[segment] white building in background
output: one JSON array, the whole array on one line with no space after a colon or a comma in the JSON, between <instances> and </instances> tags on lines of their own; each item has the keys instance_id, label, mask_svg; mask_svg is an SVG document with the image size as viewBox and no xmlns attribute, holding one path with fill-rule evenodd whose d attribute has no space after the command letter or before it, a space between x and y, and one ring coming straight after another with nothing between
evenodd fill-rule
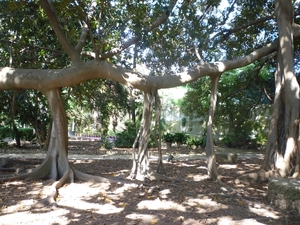
<instances>
[{"instance_id":1,"label":"white building in background","mask_svg":"<svg viewBox=\"0 0 300 225\"><path fill-rule=\"evenodd\" d=\"M165 120L166 124L166 131L172 133L180 132L184 132L191 136L202 136L206 134L207 116L209 112L201 118L198 117L190 118L182 113L178 102L183 98L187 90L185 87L177 87L175 88L165 89L159 90L159 94L161 98L162 109L161 112L161 118ZM271 112L270 109L270 105L260 105L251 111L253 121L259 121L263 124L265 124L264 129L267 134L268 130L270 121ZM223 134L227 132L228 128L224 125L225 126L219 127L214 126L214 136L219 139ZM185 126L183 126L182 121L184 118L186 121ZM253 130L254 137L257 131Z\"/></svg>"},{"instance_id":2,"label":"white building in background","mask_svg":"<svg viewBox=\"0 0 300 225\"><path fill-rule=\"evenodd\" d=\"M197 118L193 118L192 120L181 112L179 102L184 96L187 90L186 88L181 86L182 87L178 87L167 89L163 89L159 90L159 94L161 98L162 109L161 114L161 118L165 120L166 124L167 132L175 133L178 132L184 132L189 135L194 136L203 135L205 132L206 123L205 119ZM185 120L185 125L183 121L183 120Z\"/></svg>"}]
</instances>

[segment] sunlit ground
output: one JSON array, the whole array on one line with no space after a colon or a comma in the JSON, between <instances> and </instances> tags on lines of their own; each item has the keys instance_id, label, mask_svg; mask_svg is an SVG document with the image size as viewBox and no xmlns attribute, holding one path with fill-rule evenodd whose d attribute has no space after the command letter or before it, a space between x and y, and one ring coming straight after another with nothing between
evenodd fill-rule
<instances>
[{"instance_id":1,"label":"sunlit ground","mask_svg":"<svg viewBox=\"0 0 300 225\"><path fill-rule=\"evenodd\" d=\"M261 161L260 159L252 160L239 160L238 165L223 164L219 166L219 172L223 177L224 185L207 180L206 169L206 164L204 160L183 160L165 164L167 175L171 177L179 177L186 180L179 182L148 181L143 183L137 182L131 182L124 184L113 184L86 182L78 182L66 185L59 190L58 207L48 206L40 208L30 208L37 202L46 196L46 192L49 185L46 181L23 181L1 182L0 195L1 212L0 217L0 224L93 224L173 224L225 224L294 224L300 219L294 220L295 215L289 212L284 212L270 206L265 200L267 189L267 184L253 185L235 185L233 181L237 174L255 169ZM73 165L83 171L107 177L127 177L131 164L131 160L75 160Z\"/></svg>"}]
</instances>

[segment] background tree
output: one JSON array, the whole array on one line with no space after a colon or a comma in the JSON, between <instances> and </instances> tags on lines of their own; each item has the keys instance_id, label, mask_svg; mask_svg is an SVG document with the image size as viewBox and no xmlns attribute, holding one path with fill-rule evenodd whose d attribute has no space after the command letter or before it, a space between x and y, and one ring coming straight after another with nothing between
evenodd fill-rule
<instances>
[{"instance_id":1,"label":"background tree","mask_svg":"<svg viewBox=\"0 0 300 225\"><path fill-rule=\"evenodd\" d=\"M221 129L225 129L226 133L221 137L224 144L237 147L243 147L247 145L251 142L259 141L261 140L250 140L250 136L256 131L261 135L264 136L263 132L266 124L259 124L259 122L253 121L253 115L257 114L260 108L266 105L270 107L273 100L272 98L274 91L271 73L266 67L258 67L254 64L243 68L223 73L220 78L219 83L219 96L215 118L215 126ZM210 84L209 80L202 79L201 81L197 81L189 85L189 87L181 103L181 108L185 114L191 117L199 117L207 120L206 116L209 106Z\"/></svg>"},{"instance_id":2,"label":"background tree","mask_svg":"<svg viewBox=\"0 0 300 225\"><path fill-rule=\"evenodd\" d=\"M77 129L79 133L84 133L82 129L90 124L94 124L94 129L97 130L97 134L103 137L108 134L108 128L111 118L116 121L121 117L125 116L129 109L128 93L122 84L109 80L93 80L86 82L68 89L65 96L68 102L67 113L70 122L74 122ZM93 113L96 112L95 119ZM90 118L83 118L87 116Z\"/></svg>"}]
</instances>

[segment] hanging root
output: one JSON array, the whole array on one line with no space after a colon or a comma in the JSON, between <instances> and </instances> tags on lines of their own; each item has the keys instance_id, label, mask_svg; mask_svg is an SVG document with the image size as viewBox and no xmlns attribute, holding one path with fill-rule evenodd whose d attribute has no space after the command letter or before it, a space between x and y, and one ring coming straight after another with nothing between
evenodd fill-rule
<instances>
[{"instance_id":1,"label":"hanging root","mask_svg":"<svg viewBox=\"0 0 300 225\"><path fill-rule=\"evenodd\" d=\"M43 199L38 202L34 205L32 206L33 210L35 208L41 208L50 205L57 207L58 206L56 202L56 201L58 197L58 189L60 188L69 181L71 180L72 182L74 179L74 174L71 168L69 167L62 177L57 181L54 182L49 188L46 198Z\"/></svg>"}]
</instances>

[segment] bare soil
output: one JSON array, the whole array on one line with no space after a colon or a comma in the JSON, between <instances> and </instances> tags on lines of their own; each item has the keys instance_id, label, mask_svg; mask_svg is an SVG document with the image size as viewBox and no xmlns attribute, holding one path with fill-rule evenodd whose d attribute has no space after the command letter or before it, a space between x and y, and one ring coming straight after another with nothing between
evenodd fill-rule
<instances>
[{"instance_id":1,"label":"bare soil","mask_svg":"<svg viewBox=\"0 0 300 225\"><path fill-rule=\"evenodd\" d=\"M283 211L273 207L265 200L268 189L268 183L252 185L235 184L233 180L241 174L259 168L262 162L262 157L240 157L237 164L218 164L218 171L223 177L223 183L208 181L205 159L175 159L164 164L167 176L181 179L182 181L171 182L153 181L147 180L143 182L132 181L126 179L133 163L130 159L100 160L94 160L92 156L90 159L80 160L70 160L72 165L84 172L109 178L119 177L128 182L121 184L101 183L77 181L71 184L66 185L59 190L59 197L56 199L58 206L48 206L40 208L32 208L34 204L45 197L46 190L50 185L49 181L41 180L0 182L0 224L54 224L90 224L113 225L126 224L130 225L153 224L188 224L192 225L203 224L272 224L281 225L300 224L300 216L293 211ZM108 151L99 148L98 142L81 142L70 142L70 151L87 154L108 154ZM24 156L23 160L31 163L18 166L20 171L38 166L43 161L39 159L26 159L26 153L41 151L32 146L22 149ZM174 149L169 152L191 154L202 150ZM120 155L130 153L130 149L114 149L109 151ZM156 162L152 161L151 168L156 169ZM20 151L11 148L4 151ZM6 175L10 173L1 171L1 175ZM235 150L242 152L246 150ZM227 151L235 151L231 149Z\"/></svg>"}]
</instances>

